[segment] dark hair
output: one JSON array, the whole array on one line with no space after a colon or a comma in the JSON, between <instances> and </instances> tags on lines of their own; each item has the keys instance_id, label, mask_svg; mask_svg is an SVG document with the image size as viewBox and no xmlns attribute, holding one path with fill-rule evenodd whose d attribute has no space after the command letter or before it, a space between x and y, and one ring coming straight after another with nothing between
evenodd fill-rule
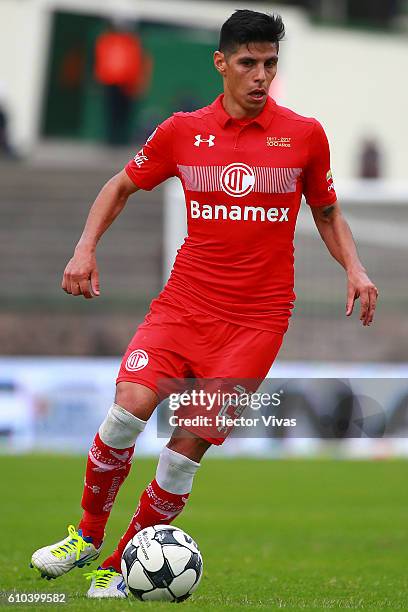
<instances>
[{"instance_id":1,"label":"dark hair","mask_svg":"<svg viewBox=\"0 0 408 612\"><path fill-rule=\"evenodd\" d=\"M279 43L283 38L285 34L285 28L280 15L276 14L272 15L245 9L243 10L236 10L231 16L223 25L220 32L219 51L226 53L233 53L239 45L255 42L274 42L279 50Z\"/></svg>"}]
</instances>

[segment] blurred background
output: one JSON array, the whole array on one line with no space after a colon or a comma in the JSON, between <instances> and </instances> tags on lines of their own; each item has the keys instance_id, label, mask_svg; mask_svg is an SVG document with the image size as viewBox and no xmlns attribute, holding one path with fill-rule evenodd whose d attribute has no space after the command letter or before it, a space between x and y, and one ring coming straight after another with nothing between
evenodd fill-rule
<instances>
[{"instance_id":1,"label":"blurred background","mask_svg":"<svg viewBox=\"0 0 408 612\"><path fill-rule=\"evenodd\" d=\"M270 93L277 101L303 115L318 117L330 138L335 186L367 269L381 295L374 326L361 328L357 310L351 319L345 319L345 274L325 250L305 203L298 221L296 244L296 308L281 353L270 375L292 383L293 403L304 426L296 441L278 432L260 440L231 440L220 453L326 453L378 456L408 453L404 438L408 428L408 306L407 287L408 181L406 177L408 130L408 88L404 77L408 56L408 3L404 0L286 0L278 4L251 2L120 0L0 0L0 448L6 451L40 449L83 451L111 402L119 360L150 302L163 286L185 230L185 213L180 186L172 180L149 193L139 191L103 239L98 249L102 298L90 301L69 298L60 288L61 275L77 241L90 206L101 186L133 156L156 125L174 112L192 110L208 104L219 94L222 85L211 63L221 25L237 7L282 13L288 35L281 46L279 75ZM163 444L151 423L139 448L146 453L155 453ZM391 419L393 436L385 440L381 413ZM328 436L321 422L329 417L334 424ZM345 410L338 408L347 387ZM354 427L366 417L370 427Z\"/></svg>"}]
</instances>

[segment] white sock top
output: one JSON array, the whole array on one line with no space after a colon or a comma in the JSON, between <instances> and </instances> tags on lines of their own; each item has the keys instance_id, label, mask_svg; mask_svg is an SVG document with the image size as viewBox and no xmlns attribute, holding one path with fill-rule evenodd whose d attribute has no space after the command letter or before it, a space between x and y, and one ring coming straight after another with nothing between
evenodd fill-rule
<instances>
[{"instance_id":1,"label":"white sock top","mask_svg":"<svg viewBox=\"0 0 408 612\"><path fill-rule=\"evenodd\" d=\"M156 473L156 480L161 488L170 493L182 495L191 492L194 476L200 464L179 453L170 449L166 446L162 450L160 455Z\"/></svg>"},{"instance_id":2,"label":"white sock top","mask_svg":"<svg viewBox=\"0 0 408 612\"><path fill-rule=\"evenodd\" d=\"M117 449L129 448L134 444L137 437L145 428L146 422L133 415L128 411L117 404L113 403L109 410L105 419L99 429L99 435L102 441L107 445Z\"/></svg>"}]
</instances>

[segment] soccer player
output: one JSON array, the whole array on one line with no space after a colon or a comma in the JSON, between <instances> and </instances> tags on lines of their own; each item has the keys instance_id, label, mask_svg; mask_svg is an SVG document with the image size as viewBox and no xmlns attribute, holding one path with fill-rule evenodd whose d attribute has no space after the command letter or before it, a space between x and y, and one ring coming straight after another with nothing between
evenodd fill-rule
<instances>
[{"instance_id":1,"label":"soccer player","mask_svg":"<svg viewBox=\"0 0 408 612\"><path fill-rule=\"evenodd\" d=\"M351 315L356 298L361 298L360 320L365 327L372 323L378 293L358 257L352 234L338 204L332 178L328 142L321 124L276 104L267 93L277 72L279 44L285 34L281 16L238 9L222 26L219 47L214 54L214 66L223 79L224 91L211 105L190 113L176 113L157 128L134 159L104 186L92 206L82 235L64 272L62 287L69 294L89 299L100 294L95 251L98 241L124 207L130 195L139 189L150 190L170 177L177 176L184 185L189 232L176 258L170 279L133 337L125 354L118 374L115 400L93 441L88 457L82 501L83 514L77 528L71 525L67 538L34 552L32 564L46 577L58 577L77 566L82 567L99 556L109 515L117 494L130 470L135 442L159 402L159 380L188 378L264 379L279 350L294 302L293 240L296 220L303 193L310 208L319 232L332 256L344 267L347 278L346 316ZM126 589L120 570L121 554L127 542L142 528L172 521L184 510L202 457L212 443L219 444L223 439L187 428L182 435L173 435L161 452L155 477L143 492L133 518L116 548L90 576L89 597L126 597Z\"/></svg>"}]
</instances>

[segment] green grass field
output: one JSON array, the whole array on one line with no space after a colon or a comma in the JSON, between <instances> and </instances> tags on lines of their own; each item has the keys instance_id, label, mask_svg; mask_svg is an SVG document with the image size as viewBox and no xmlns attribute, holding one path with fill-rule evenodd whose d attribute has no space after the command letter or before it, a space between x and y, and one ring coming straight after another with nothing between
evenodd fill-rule
<instances>
[{"instance_id":1,"label":"green grass field","mask_svg":"<svg viewBox=\"0 0 408 612\"><path fill-rule=\"evenodd\" d=\"M204 561L204 576L196 595L180 605L183 610L242 610L247 606L254 609L319 610L344 608L374 610L408 609L408 504L407 463L402 461L346 462L311 460L276 461L243 459L206 459L196 479L194 491L186 511L175 523L192 535L200 545ZM87 583L79 569L60 579L48 582L42 580L28 567L32 550L65 536L66 524L77 522L80 515L79 503L84 463L82 458L43 456L4 457L0 458L2 486L0 556L1 564L0 589L4 591L67 593L68 603L30 606L14 605L19 609L86 611L90 610L123 611L142 606L146 610L163 610L175 604L143 603L133 599L119 602L86 600ZM154 472L155 462L151 460L135 461L132 473L121 491L110 520L105 552L109 553L133 513L139 494Z\"/></svg>"}]
</instances>

